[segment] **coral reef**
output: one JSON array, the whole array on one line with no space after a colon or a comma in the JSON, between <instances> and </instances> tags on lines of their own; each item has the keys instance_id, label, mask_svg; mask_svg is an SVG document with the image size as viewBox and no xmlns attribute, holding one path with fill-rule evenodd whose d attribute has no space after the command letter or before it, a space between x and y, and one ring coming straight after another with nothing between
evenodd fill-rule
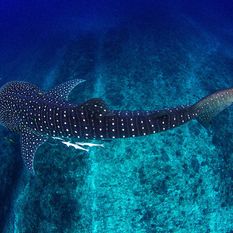
<instances>
[{"instance_id":1,"label":"coral reef","mask_svg":"<svg viewBox=\"0 0 233 233\"><path fill-rule=\"evenodd\" d=\"M0 174L1 178L0 183L0 220L0 230L2 233L6 225L6 221L8 224L8 217L10 216L13 205L12 204L15 197L15 192L17 188L17 185L19 181L20 173L22 170L22 162L20 158L20 154L18 152L19 143L16 141L19 139L10 133L5 129L1 129L1 136L2 138L0 142L0 157L1 161L0 166Z\"/></svg>"},{"instance_id":2,"label":"coral reef","mask_svg":"<svg viewBox=\"0 0 233 233\"><path fill-rule=\"evenodd\" d=\"M51 233L56 232L74 233L83 232L120 233L125 232L156 233L184 233L188 232L219 233L232 232L233 204L232 182L233 174L232 165L232 108L225 111L215 119L208 130L195 121L189 123L179 128L159 134L146 137L105 142L105 148L95 148L89 153L81 152L54 142L47 143L38 151L35 162L37 177L27 177L16 194L12 210L14 233ZM161 16L157 16L158 22L152 25L149 16L143 25L134 18L130 23L107 29L104 34L92 33L82 34L66 46L54 80L54 84L62 82L75 76L88 80L82 87L77 87L71 97L71 101L80 102L93 97L103 97L112 109L153 109L193 103L205 95L217 89L232 86L232 57L222 52L215 38L211 40L206 31L189 20L182 21L171 17L172 24ZM5 201L17 181L18 174L12 171L21 169L18 152L8 144L1 144L2 153L0 172L2 185L0 201L6 205L0 217L6 218L10 208L11 196Z\"/></svg>"}]
</instances>

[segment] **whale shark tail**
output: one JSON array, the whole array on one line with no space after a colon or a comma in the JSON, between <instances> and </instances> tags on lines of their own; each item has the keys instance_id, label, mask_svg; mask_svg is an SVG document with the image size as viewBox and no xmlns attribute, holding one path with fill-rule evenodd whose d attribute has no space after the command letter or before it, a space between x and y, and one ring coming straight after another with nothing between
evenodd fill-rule
<instances>
[{"instance_id":1,"label":"whale shark tail","mask_svg":"<svg viewBox=\"0 0 233 233\"><path fill-rule=\"evenodd\" d=\"M197 116L196 119L204 126L206 126L211 122L212 118L228 107L233 103L233 88L229 89L225 89L220 91L218 91L210 95L203 98L195 104L193 106L193 110L196 116Z\"/></svg>"}]
</instances>

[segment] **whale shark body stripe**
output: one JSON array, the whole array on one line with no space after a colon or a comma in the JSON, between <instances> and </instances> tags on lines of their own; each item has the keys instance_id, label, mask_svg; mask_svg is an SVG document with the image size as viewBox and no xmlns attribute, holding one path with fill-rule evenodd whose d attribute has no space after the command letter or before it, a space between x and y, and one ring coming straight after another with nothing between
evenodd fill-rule
<instances>
[{"instance_id":1,"label":"whale shark body stripe","mask_svg":"<svg viewBox=\"0 0 233 233\"><path fill-rule=\"evenodd\" d=\"M193 119L196 119L203 124L205 124L221 111L232 104L233 100L233 89L222 90L202 99L197 103L191 106L181 106L177 108L147 111L125 111L111 110L102 99L91 99L80 105L73 104L67 101L69 95L75 86L83 82L85 80L71 80L56 87L48 92L44 92L34 85L23 82L11 82L4 85L0 90L0 123L12 130L21 134L22 154L26 167L34 174L33 162L35 154L39 146L43 144L50 137L72 137L80 139L106 139L123 138L141 136L152 134L171 129L181 125Z\"/></svg>"}]
</instances>

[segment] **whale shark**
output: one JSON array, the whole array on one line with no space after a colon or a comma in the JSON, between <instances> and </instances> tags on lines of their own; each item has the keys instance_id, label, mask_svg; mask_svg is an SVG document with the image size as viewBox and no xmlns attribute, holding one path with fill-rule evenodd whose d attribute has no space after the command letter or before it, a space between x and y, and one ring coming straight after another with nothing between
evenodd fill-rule
<instances>
[{"instance_id":1,"label":"whale shark","mask_svg":"<svg viewBox=\"0 0 233 233\"><path fill-rule=\"evenodd\" d=\"M76 104L69 102L68 98L72 90L78 85L86 81L81 79L74 79L61 84L48 91L44 91L35 85L27 82L19 81L12 81L7 83L0 88L0 124L12 131L20 134L21 142L21 152L24 163L28 170L35 175L34 164L34 159L37 149L50 138L60 139L66 146L73 146L77 149L81 149L85 150L84 146L104 146L100 144L81 142L75 144L68 141L64 141L64 139L75 138L79 140L104 140L142 136L153 134L175 128L194 119L198 120L201 124L206 125L215 116L233 103L233 88L221 90L214 93L203 98L193 105L181 106L159 110L142 111L116 110L110 109L103 99L97 98L90 99L85 102L80 104Z\"/></svg>"}]
</instances>

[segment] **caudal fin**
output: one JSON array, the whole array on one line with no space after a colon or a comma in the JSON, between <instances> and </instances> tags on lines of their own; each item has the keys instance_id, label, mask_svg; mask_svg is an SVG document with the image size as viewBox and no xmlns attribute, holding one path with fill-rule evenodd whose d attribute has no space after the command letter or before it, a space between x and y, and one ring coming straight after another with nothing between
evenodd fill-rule
<instances>
[{"instance_id":1,"label":"caudal fin","mask_svg":"<svg viewBox=\"0 0 233 233\"><path fill-rule=\"evenodd\" d=\"M214 117L219 113L228 107L233 103L233 88L229 89L218 91L210 95L205 97L195 104L193 106L193 110L195 114L198 121L205 126L211 121L213 117Z\"/></svg>"}]
</instances>

